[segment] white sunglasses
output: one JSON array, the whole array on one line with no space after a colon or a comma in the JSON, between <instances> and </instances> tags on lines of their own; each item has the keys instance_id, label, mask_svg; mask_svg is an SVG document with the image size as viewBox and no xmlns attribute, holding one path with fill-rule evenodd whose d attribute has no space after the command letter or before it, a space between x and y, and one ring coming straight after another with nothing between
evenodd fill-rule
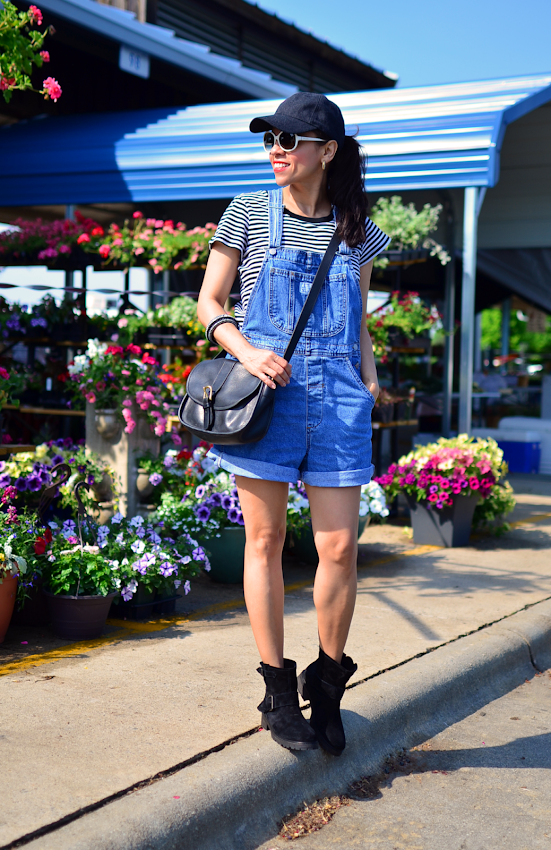
<instances>
[{"instance_id":1,"label":"white sunglasses","mask_svg":"<svg viewBox=\"0 0 551 850\"><path fill-rule=\"evenodd\" d=\"M296 149L300 141L324 142L328 140L307 136L303 136L281 130L277 135L272 131L268 131L264 134L263 143L266 151L268 154L276 143L284 152L291 152Z\"/></svg>"}]
</instances>

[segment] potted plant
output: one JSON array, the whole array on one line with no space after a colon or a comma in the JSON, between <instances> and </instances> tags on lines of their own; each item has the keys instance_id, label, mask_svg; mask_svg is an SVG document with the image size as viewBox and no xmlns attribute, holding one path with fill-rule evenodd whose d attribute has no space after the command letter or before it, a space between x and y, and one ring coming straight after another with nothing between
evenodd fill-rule
<instances>
[{"instance_id":1,"label":"potted plant","mask_svg":"<svg viewBox=\"0 0 551 850\"><path fill-rule=\"evenodd\" d=\"M382 197L373 205L370 217L391 239L390 246L375 259L374 267L384 269L390 264L406 264L427 259L429 255L437 257L444 266L451 258L444 248L430 236L437 228L442 205L432 206L428 203L424 205L421 211L417 211L413 203L403 204L401 196L388 197Z\"/></svg>"},{"instance_id":2,"label":"potted plant","mask_svg":"<svg viewBox=\"0 0 551 850\"><path fill-rule=\"evenodd\" d=\"M190 534L184 531L174 538L163 524L152 525L139 516L127 519L117 512L109 522L97 529L98 546L115 576L115 584L120 593L112 608L112 616L139 619L157 614L165 614L174 609L178 589L181 585L186 595L190 590L190 579L199 573L202 568L209 570L209 560L204 550Z\"/></svg>"},{"instance_id":3,"label":"potted plant","mask_svg":"<svg viewBox=\"0 0 551 850\"><path fill-rule=\"evenodd\" d=\"M178 454L186 461L184 478L179 480L184 493L175 487L161 495L161 503L155 514L174 535L186 531L199 540L209 553L211 579L225 583L239 583L243 580L245 538L244 523L234 477L223 470L217 473L214 461L207 456L209 444L204 443L192 452L185 450Z\"/></svg>"},{"instance_id":4,"label":"potted plant","mask_svg":"<svg viewBox=\"0 0 551 850\"><path fill-rule=\"evenodd\" d=\"M383 488L389 500L403 493L409 506L415 543L452 547L468 545L473 518L479 501L497 497L496 489L507 471L507 466L503 461L503 453L493 439L473 439L464 434L452 439L441 438L435 443L419 447L390 466L387 473L375 479Z\"/></svg>"},{"instance_id":5,"label":"potted plant","mask_svg":"<svg viewBox=\"0 0 551 850\"><path fill-rule=\"evenodd\" d=\"M72 391L77 398L84 398L95 407L96 426L105 439L114 439L123 427L126 433L132 433L137 424L137 417L143 418L150 430L158 436L164 434L167 420L166 415L170 394L159 377L159 365L153 357L133 343L126 346L108 345L97 340L89 340L86 353L75 357L68 369Z\"/></svg>"},{"instance_id":6,"label":"potted plant","mask_svg":"<svg viewBox=\"0 0 551 850\"><path fill-rule=\"evenodd\" d=\"M306 490L300 481L295 485L290 485L289 490L287 513L287 531L286 546L302 560L309 564L316 565L319 559L313 536L310 508ZM360 537L373 516L386 517L389 513L383 491L379 485L373 481L361 487L358 528L358 537Z\"/></svg>"},{"instance_id":7,"label":"potted plant","mask_svg":"<svg viewBox=\"0 0 551 850\"><path fill-rule=\"evenodd\" d=\"M16 601L22 603L27 595L27 586L18 580L24 581L29 571L28 555L31 538L28 533L34 522L33 517L25 512L18 512L12 501L14 493L14 488L8 487L3 490L0 500L1 505L0 516L0 643L2 643L10 623Z\"/></svg>"}]
</instances>

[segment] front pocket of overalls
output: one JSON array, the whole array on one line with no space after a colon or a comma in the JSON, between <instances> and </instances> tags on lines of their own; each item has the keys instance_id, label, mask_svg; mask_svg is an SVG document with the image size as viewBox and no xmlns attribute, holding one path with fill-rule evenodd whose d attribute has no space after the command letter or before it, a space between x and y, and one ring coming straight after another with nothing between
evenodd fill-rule
<instances>
[{"instance_id":1,"label":"front pocket of overalls","mask_svg":"<svg viewBox=\"0 0 551 850\"><path fill-rule=\"evenodd\" d=\"M371 406L375 406L375 399L371 391L367 388L362 379L359 373L352 364L349 359L345 358L345 362L348 370L354 381L354 382L363 393L371 404Z\"/></svg>"},{"instance_id":2,"label":"front pocket of overalls","mask_svg":"<svg viewBox=\"0 0 551 850\"><path fill-rule=\"evenodd\" d=\"M289 269L271 268L270 273L269 298L269 317L272 324L279 330L291 333L294 328L311 288L315 275ZM304 332L305 337L323 337L332 336L341 332L346 325L347 298L346 271L331 273L325 280Z\"/></svg>"}]
</instances>

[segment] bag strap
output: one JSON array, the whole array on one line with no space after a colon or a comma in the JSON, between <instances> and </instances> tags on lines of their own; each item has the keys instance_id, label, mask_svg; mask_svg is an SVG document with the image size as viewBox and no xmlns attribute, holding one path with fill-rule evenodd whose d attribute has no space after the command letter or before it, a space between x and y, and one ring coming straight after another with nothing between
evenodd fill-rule
<instances>
[{"instance_id":1,"label":"bag strap","mask_svg":"<svg viewBox=\"0 0 551 850\"><path fill-rule=\"evenodd\" d=\"M300 314L287 347L283 355L286 361L290 361L291 358L307 323L319 294L341 240L336 229L319 266L309 293Z\"/></svg>"}]
</instances>

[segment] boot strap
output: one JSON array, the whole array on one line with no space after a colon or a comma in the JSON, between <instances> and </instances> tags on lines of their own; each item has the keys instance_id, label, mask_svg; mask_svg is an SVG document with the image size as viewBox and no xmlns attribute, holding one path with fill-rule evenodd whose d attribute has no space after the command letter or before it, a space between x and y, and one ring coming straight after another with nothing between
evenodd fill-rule
<instances>
[{"instance_id":1,"label":"boot strap","mask_svg":"<svg viewBox=\"0 0 551 850\"><path fill-rule=\"evenodd\" d=\"M317 674L313 674L308 680L308 685L313 688L320 694L327 698L340 702L345 692L345 688L336 686L321 679Z\"/></svg>"},{"instance_id":2,"label":"boot strap","mask_svg":"<svg viewBox=\"0 0 551 850\"><path fill-rule=\"evenodd\" d=\"M262 712L270 712L276 709L287 706L298 706L298 696L297 691L280 694L267 694L258 707L258 710Z\"/></svg>"}]
</instances>

